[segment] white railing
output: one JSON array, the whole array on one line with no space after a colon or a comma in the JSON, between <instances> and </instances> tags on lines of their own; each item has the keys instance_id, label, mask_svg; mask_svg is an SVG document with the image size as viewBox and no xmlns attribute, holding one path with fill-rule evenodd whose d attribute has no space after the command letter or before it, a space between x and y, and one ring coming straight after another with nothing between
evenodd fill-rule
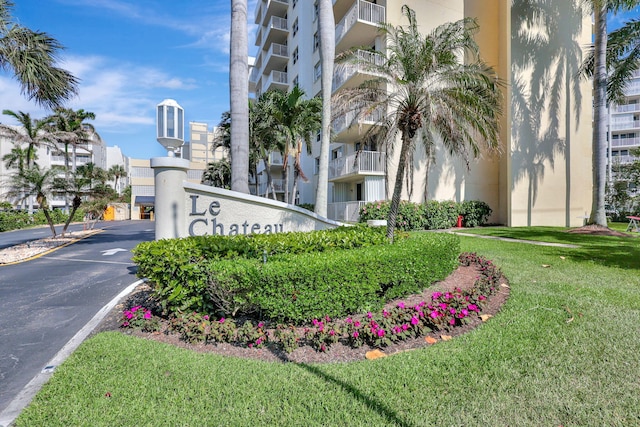
<instances>
[{"instance_id":1,"label":"white railing","mask_svg":"<svg viewBox=\"0 0 640 427\"><path fill-rule=\"evenodd\" d=\"M329 164L329 177L330 179L353 174L384 173L386 160L386 154L383 152L361 151L363 152L356 153L343 157L331 160Z\"/></svg>"},{"instance_id":2,"label":"white railing","mask_svg":"<svg viewBox=\"0 0 640 427\"><path fill-rule=\"evenodd\" d=\"M335 119L332 124L335 133L338 134L350 127L354 120L356 116L356 112L349 112ZM379 123L383 119L384 115L383 109L379 108L361 118L356 122L359 124L372 124Z\"/></svg>"},{"instance_id":3,"label":"white railing","mask_svg":"<svg viewBox=\"0 0 640 427\"><path fill-rule=\"evenodd\" d=\"M272 43L267 54L266 58L268 58L273 55L284 57L288 57L289 56L288 51L288 47L289 46L276 43Z\"/></svg>"},{"instance_id":4,"label":"white railing","mask_svg":"<svg viewBox=\"0 0 640 427\"><path fill-rule=\"evenodd\" d=\"M328 203L327 210L327 214L328 218L338 221L357 222L359 218L359 214L360 208L367 203L363 201L352 201L348 202Z\"/></svg>"},{"instance_id":5,"label":"white railing","mask_svg":"<svg viewBox=\"0 0 640 427\"><path fill-rule=\"evenodd\" d=\"M627 104L625 105L620 105L616 106L613 108L613 112L617 113L632 112L640 111L640 104Z\"/></svg>"},{"instance_id":6,"label":"white railing","mask_svg":"<svg viewBox=\"0 0 640 427\"><path fill-rule=\"evenodd\" d=\"M356 74L361 73L375 74L368 65L368 63L380 66L384 64L385 58L382 54L361 50L356 51L357 60L357 64L346 64L343 66L336 67L336 71L334 72L333 85L332 91L334 91L341 86L348 80Z\"/></svg>"},{"instance_id":7,"label":"white railing","mask_svg":"<svg viewBox=\"0 0 640 427\"><path fill-rule=\"evenodd\" d=\"M271 17L269 28L274 29L283 30L287 31L288 30L288 26L287 19L285 18L280 17L276 16L272 16L274 17Z\"/></svg>"},{"instance_id":8,"label":"white railing","mask_svg":"<svg viewBox=\"0 0 640 427\"><path fill-rule=\"evenodd\" d=\"M285 164L284 163L283 161L283 157L282 153L278 152L274 152L270 153L269 158L270 165L276 166Z\"/></svg>"},{"instance_id":9,"label":"white railing","mask_svg":"<svg viewBox=\"0 0 640 427\"><path fill-rule=\"evenodd\" d=\"M628 96L636 95L640 93L640 81L636 80L633 80L628 83L627 84L624 89L624 93L627 97Z\"/></svg>"},{"instance_id":10,"label":"white railing","mask_svg":"<svg viewBox=\"0 0 640 427\"><path fill-rule=\"evenodd\" d=\"M285 185L285 181L282 179L272 179L273 186L276 193L284 193ZM260 182L258 185L258 194L259 196L263 196L268 192L270 192L270 190L267 185L267 184L266 180L265 182Z\"/></svg>"},{"instance_id":11,"label":"white railing","mask_svg":"<svg viewBox=\"0 0 640 427\"><path fill-rule=\"evenodd\" d=\"M336 27L335 39L337 44L348 31L358 22L365 22L373 25L377 25L382 22L386 22L385 7L368 2L364 0L356 0L355 3Z\"/></svg>"},{"instance_id":12,"label":"white railing","mask_svg":"<svg viewBox=\"0 0 640 427\"><path fill-rule=\"evenodd\" d=\"M638 158L628 155L624 155L620 156L613 156L612 159L612 164L616 165L617 164L629 164L634 162L639 159Z\"/></svg>"},{"instance_id":13,"label":"white railing","mask_svg":"<svg viewBox=\"0 0 640 427\"><path fill-rule=\"evenodd\" d=\"M640 138L636 137L634 138L626 138L612 139L611 144L612 147L631 146L635 146L640 145Z\"/></svg>"},{"instance_id":14,"label":"white railing","mask_svg":"<svg viewBox=\"0 0 640 427\"><path fill-rule=\"evenodd\" d=\"M288 79L287 74L288 73L280 71L274 70L269 74L269 76L267 80L263 86L263 88L266 92L273 83L278 84L284 84L284 85L288 84Z\"/></svg>"},{"instance_id":15,"label":"white railing","mask_svg":"<svg viewBox=\"0 0 640 427\"><path fill-rule=\"evenodd\" d=\"M623 121L619 122L615 122L611 124L611 129L614 130L618 130L636 128L640 128L640 121L629 121L621 122Z\"/></svg>"}]
</instances>

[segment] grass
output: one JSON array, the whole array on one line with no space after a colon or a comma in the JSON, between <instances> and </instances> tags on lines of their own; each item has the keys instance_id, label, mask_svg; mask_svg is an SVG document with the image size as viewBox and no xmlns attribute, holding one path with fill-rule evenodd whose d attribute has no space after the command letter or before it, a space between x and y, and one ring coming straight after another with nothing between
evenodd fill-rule
<instances>
[{"instance_id":1,"label":"grass","mask_svg":"<svg viewBox=\"0 0 640 427\"><path fill-rule=\"evenodd\" d=\"M504 425L533 426L640 426L640 326L640 239L570 235L559 229L529 228L489 231L516 238L556 240L576 244L578 248L545 247L513 242L461 237L462 250L475 251L497 262L511 281L511 297L500 313L480 328L448 342L378 360L341 364L277 364L197 353L112 332L100 334L84 343L56 372L17 421L16 426L56 425L155 426L247 425L320 426L445 426Z\"/></svg>"}]
</instances>

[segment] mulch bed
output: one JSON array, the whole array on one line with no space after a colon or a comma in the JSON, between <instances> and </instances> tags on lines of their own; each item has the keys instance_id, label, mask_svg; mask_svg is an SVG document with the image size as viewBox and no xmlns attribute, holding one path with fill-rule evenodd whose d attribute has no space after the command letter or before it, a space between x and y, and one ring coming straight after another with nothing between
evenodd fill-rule
<instances>
[{"instance_id":1,"label":"mulch bed","mask_svg":"<svg viewBox=\"0 0 640 427\"><path fill-rule=\"evenodd\" d=\"M365 359L366 352L373 350L371 347L365 346L355 349L340 343L333 344L326 352L318 352L310 346L303 346L288 354L276 345L263 348L250 348L229 344L191 344L181 340L178 334L169 332L164 324L161 332L145 333L140 331L120 328L122 310L137 304L151 308L153 301L150 296L151 289L146 285L141 285L127 300L115 307L96 329L94 333L113 330L143 338L157 341L198 352L273 362L315 363L348 362ZM430 300L432 293L436 291L446 292L459 288L464 290L472 287L478 275L478 271L475 266L460 266L449 277L420 293L400 299L408 306ZM497 314L509 295L508 281L503 277L496 293L488 298L481 314L493 315ZM429 346L425 336L396 343L381 349L385 355L389 355ZM434 332L427 336L440 341L442 335L454 337L470 331L483 323L480 318L474 318L470 323L446 331ZM388 302L386 309L394 308L400 300Z\"/></svg>"}]
</instances>

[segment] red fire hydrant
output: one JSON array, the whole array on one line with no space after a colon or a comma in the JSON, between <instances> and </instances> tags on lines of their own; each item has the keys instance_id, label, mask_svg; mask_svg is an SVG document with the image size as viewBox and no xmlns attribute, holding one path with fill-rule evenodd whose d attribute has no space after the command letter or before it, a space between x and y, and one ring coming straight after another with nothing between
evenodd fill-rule
<instances>
[{"instance_id":1,"label":"red fire hydrant","mask_svg":"<svg viewBox=\"0 0 640 427\"><path fill-rule=\"evenodd\" d=\"M459 215L457 219L457 223L456 226L457 228L461 228L463 227L462 223L463 219L463 216L461 215Z\"/></svg>"}]
</instances>

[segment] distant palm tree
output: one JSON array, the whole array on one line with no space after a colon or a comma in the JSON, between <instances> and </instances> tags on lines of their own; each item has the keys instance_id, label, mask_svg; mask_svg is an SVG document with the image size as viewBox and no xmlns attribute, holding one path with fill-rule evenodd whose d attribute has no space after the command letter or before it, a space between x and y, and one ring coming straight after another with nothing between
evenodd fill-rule
<instances>
[{"instance_id":1,"label":"distant palm tree","mask_svg":"<svg viewBox=\"0 0 640 427\"><path fill-rule=\"evenodd\" d=\"M30 114L21 111L15 112L11 110L3 110L2 114L12 117L19 123L19 127L0 124L0 135L9 139L13 142L14 146L11 153L4 157L10 160L6 163L17 166L19 171L29 168L33 165L37 157L37 148L44 146L55 146L54 136L49 130L51 120L47 118L40 120L31 118ZM32 213L33 198L28 197L29 213ZM24 151L21 147L25 146Z\"/></svg>"},{"instance_id":2,"label":"distant palm tree","mask_svg":"<svg viewBox=\"0 0 640 427\"><path fill-rule=\"evenodd\" d=\"M352 112L356 112L356 120L375 112L385 112L378 121L375 135L369 135L392 149L400 134L400 152L392 199L387 221L387 238L393 240L397 214L403 187L403 180L417 140L421 142L429 156L434 152L435 145L440 142L453 154L462 156L466 161L469 155L478 156L481 144L491 149L497 149L499 142L498 118L501 111L501 95L498 81L492 69L479 59L479 49L472 36L478 28L475 20L467 19L441 25L425 36L419 32L415 12L404 4L401 11L410 24L406 27L382 24L382 32L387 38L387 57L384 63L376 64L361 60L351 51L347 58L381 77L366 82L358 87L341 90L335 97L335 116Z\"/></svg>"},{"instance_id":3,"label":"distant palm tree","mask_svg":"<svg viewBox=\"0 0 640 427\"><path fill-rule=\"evenodd\" d=\"M55 167L49 169L40 167L34 163L33 165L11 175L8 196L13 197L23 198L27 195L35 195L40 209L42 209L53 236L56 237L56 230L52 219L50 213L48 198L56 189L56 178L60 171Z\"/></svg>"},{"instance_id":4,"label":"distant palm tree","mask_svg":"<svg viewBox=\"0 0 640 427\"><path fill-rule=\"evenodd\" d=\"M319 98L305 99L305 92L297 86L289 92L278 98L274 117L277 128L286 141L286 145L283 162L283 172L285 180L285 200L292 204L295 202L298 182L299 178L307 179L301 167L301 156L303 143L306 144L307 152L310 153L313 136L321 129L322 121L322 102ZM288 159L290 152L294 158L294 178L292 191L289 198L288 183Z\"/></svg>"},{"instance_id":5,"label":"distant palm tree","mask_svg":"<svg viewBox=\"0 0 640 427\"><path fill-rule=\"evenodd\" d=\"M229 73L230 99L231 127L230 131L231 143L231 160L232 190L244 193L250 193L248 182L249 176L249 132L248 89L248 44L247 21L247 0L231 0L230 66Z\"/></svg>"},{"instance_id":6,"label":"distant palm tree","mask_svg":"<svg viewBox=\"0 0 640 427\"><path fill-rule=\"evenodd\" d=\"M220 188L230 189L231 179L231 167L228 158L207 163L207 167L204 171L201 180L202 184L208 185Z\"/></svg>"},{"instance_id":7,"label":"distant palm tree","mask_svg":"<svg viewBox=\"0 0 640 427\"><path fill-rule=\"evenodd\" d=\"M107 172L108 179L114 179L114 191L115 189L120 196L120 191L118 185L119 179L127 177L127 173L123 165L117 164L112 166L111 166Z\"/></svg>"},{"instance_id":8,"label":"distant palm tree","mask_svg":"<svg viewBox=\"0 0 640 427\"><path fill-rule=\"evenodd\" d=\"M44 32L34 31L15 23L11 14L14 3L8 0L0 0L0 68L6 71L11 71L21 86L22 93L39 104L51 108L59 106L63 101L69 99L77 93L78 80L71 73L56 66L57 57L63 48L59 42Z\"/></svg>"},{"instance_id":9,"label":"distant palm tree","mask_svg":"<svg viewBox=\"0 0 640 427\"><path fill-rule=\"evenodd\" d=\"M593 88L594 100L593 105L594 113L592 141L593 177L593 192L591 212L588 223L606 227L607 223L605 206L607 149L607 113L608 103L607 90L609 85L607 64L611 62L608 58L608 44L607 13L630 10L640 4L639 0L583 0L584 3L594 15L594 42L592 55L587 58L587 73L593 75ZM627 65L627 70L620 73L612 80L619 90L610 90L611 95L619 95L632 71ZM623 36L618 42L626 43ZM617 48L625 49L619 44Z\"/></svg>"},{"instance_id":10,"label":"distant palm tree","mask_svg":"<svg viewBox=\"0 0 640 427\"><path fill-rule=\"evenodd\" d=\"M327 217L328 195L328 167L332 124L331 123L331 98L334 69L335 47L335 20L333 12L333 4L331 0L319 0L318 5L321 69L322 99L322 129L319 161L318 180L315 205L315 213L323 217Z\"/></svg>"}]
</instances>

